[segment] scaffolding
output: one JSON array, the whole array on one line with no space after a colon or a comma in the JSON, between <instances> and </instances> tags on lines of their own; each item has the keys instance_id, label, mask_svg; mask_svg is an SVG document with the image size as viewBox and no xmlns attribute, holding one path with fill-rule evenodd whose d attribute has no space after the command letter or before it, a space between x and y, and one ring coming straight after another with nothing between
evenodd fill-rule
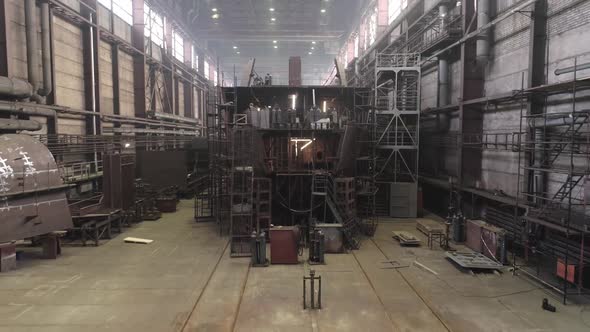
<instances>
[{"instance_id":1,"label":"scaffolding","mask_svg":"<svg viewBox=\"0 0 590 332\"><path fill-rule=\"evenodd\" d=\"M374 90L374 102L370 118L372 122L371 139L373 147L374 173L375 181L384 185L411 184L411 188L409 194L417 192L420 106L420 79L421 75L420 58L419 53L393 54L379 53L377 57L375 69ZM399 216L388 204L387 214L391 216Z\"/></svg>"},{"instance_id":2,"label":"scaffolding","mask_svg":"<svg viewBox=\"0 0 590 332\"><path fill-rule=\"evenodd\" d=\"M196 193L194 206L196 222L207 221L213 221L217 224L220 235L227 234L229 230L230 204L230 171L231 167L230 142L230 117L236 112L235 97L235 89L226 89L210 87L207 97L207 132L209 156L209 176L204 190Z\"/></svg>"},{"instance_id":3,"label":"scaffolding","mask_svg":"<svg viewBox=\"0 0 590 332\"><path fill-rule=\"evenodd\" d=\"M354 108L355 122L363 129L364 137L360 143L368 145L369 149L363 149L360 156L356 160L355 171L357 207L357 213L362 222L363 231L369 235L374 234L378 222L376 216L376 199L377 191L375 175L376 164L375 153L375 147L372 143L373 130L372 109L374 94L370 88L355 88Z\"/></svg>"},{"instance_id":4,"label":"scaffolding","mask_svg":"<svg viewBox=\"0 0 590 332\"><path fill-rule=\"evenodd\" d=\"M574 79L570 87L560 92L572 92L572 109L565 112L553 112L527 113L521 108L520 124L523 140L520 145L519 154L519 165L528 183L525 190L521 190L520 181L521 172L518 173L518 186L517 203L521 199L529 205L528 212L521 216L515 211L515 223L522 222L521 233L513 235L524 259L520 260L516 257L517 248L513 249L513 261L514 271L520 271L560 293L565 305L569 295L587 294L590 287L590 279L587 268L590 264L590 252L585 243L590 224L586 215L585 182L590 174L590 110L578 110L576 105L577 93L576 69L574 72ZM545 89L539 89L533 93L546 93Z\"/></svg>"},{"instance_id":5,"label":"scaffolding","mask_svg":"<svg viewBox=\"0 0 590 332\"><path fill-rule=\"evenodd\" d=\"M250 242L250 238L253 232L259 230L256 226L255 211L260 202L255 202L254 191L255 174L253 157L254 135L254 128L248 123L245 115L239 114L235 114L233 124L231 144L231 160L232 164L231 169L230 201L231 207L230 230L230 255L233 257L251 256Z\"/></svg>"}]
</instances>

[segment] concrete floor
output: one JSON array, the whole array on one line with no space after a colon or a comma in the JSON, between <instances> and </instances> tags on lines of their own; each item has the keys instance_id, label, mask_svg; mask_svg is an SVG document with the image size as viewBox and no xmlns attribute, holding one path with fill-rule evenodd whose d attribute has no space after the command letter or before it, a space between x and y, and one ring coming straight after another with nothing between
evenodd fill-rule
<instances>
[{"instance_id":1,"label":"concrete floor","mask_svg":"<svg viewBox=\"0 0 590 332\"><path fill-rule=\"evenodd\" d=\"M445 259L443 251L424 248L401 248L390 236L392 230L408 230L418 235L412 219L381 223L374 239L364 239L361 249L348 254L328 255L326 265L314 267L323 278L323 309L318 311L302 311L302 277L310 268L306 263L294 266L278 265L262 268L250 268L248 258L229 258L226 238L219 238L213 224L194 224L192 217L192 202L182 201L177 213L164 215L159 221L142 223L98 247L65 247L63 256L54 261L31 259L20 261L18 270L0 274L0 332L41 331L233 331L382 331L590 331L590 307L574 305L561 306L556 297L524 279L510 274L472 274L461 272ZM147 245L123 243L124 236L146 237L156 241ZM557 308L557 314L541 310L541 300L547 296ZM384 269L390 259L411 267L396 269ZM417 260L437 273L437 275L411 264Z\"/></svg>"}]
</instances>

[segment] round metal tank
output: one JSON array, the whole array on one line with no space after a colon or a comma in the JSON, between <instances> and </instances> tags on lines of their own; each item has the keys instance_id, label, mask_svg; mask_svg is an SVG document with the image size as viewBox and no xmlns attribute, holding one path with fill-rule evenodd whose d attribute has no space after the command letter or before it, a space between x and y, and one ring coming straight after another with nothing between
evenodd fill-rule
<instances>
[{"instance_id":1,"label":"round metal tank","mask_svg":"<svg viewBox=\"0 0 590 332\"><path fill-rule=\"evenodd\" d=\"M72 221L65 193L66 187L61 178L54 158L46 146L31 136L15 134L0 135L0 242L23 239L48 233L53 231L67 229L72 227Z\"/></svg>"}]
</instances>

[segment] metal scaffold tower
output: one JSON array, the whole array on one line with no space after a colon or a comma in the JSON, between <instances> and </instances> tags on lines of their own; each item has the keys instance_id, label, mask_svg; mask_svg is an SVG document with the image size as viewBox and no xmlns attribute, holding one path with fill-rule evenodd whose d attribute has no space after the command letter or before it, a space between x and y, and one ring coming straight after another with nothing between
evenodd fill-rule
<instances>
[{"instance_id":1,"label":"metal scaffold tower","mask_svg":"<svg viewBox=\"0 0 590 332\"><path fill-rule=\"evenodd\" d=\"M254 200L255 175L253 155L254 147L254 129L247 121L247 115L235 114L233 123L231 151L232 157L230 196L231 211L230 228L230 254L232 257L251 256L250 238L253 231L257 231L256 222L256 213L257 205Z\"/></svg>"},{"instance_id":2,"label":"metal scaffold tower","mask_svg":"<svg viewBox=\"0 0 590 332\"><path fill-rule=\"evenodd\" d=\"M364 149L362 154L356 160L356 174L355 178L356 182L357 213L362 222L363 231L369 235L374 234L377 226L377 220L375 207L377 191L375 175L376 164L374 146L371 138L374 130L372 114L374 94L371 88L355 88L354 109L355 121L364 131L367 136L361 139L362 143L368 143L372 146L368 149Z\"/></svg>"},{"instance_id":3,"label":"metal scaffold tower","mask_svg":"<svg viewBox=\"0 0 590 332\"><path fill-rule=\"evenodd\" d=\"M390 186L390 196L392 201L397 196L416 197L418 178L419 122L420 112L420 79L421 75L420 58L419 53L392 54L380 53L376 56L374 88L374 98L370 118L372 122L371 139L373 144L374 176L376 182ZM397 216L390 202L381 202L386 207L377 214L385 213L391 216Z\"/></svg>"},{"instance_id":4,"label":"metal scaffold tower","mask_svg":"<svg viewBox=\"0 0 590 332\"><path fill-rule=\"evenodd\" d=\"M230 183L229 183L231 163L230 144L230 118L236 111L235 98L236 94L234 89L224 90L220 87L210 87L207 96L207 133L209 153L209 176L207 185L205 190L197 193L195 197L195 221L215 221L218 225L220 234L227 234L229 230L230 205L229 201L230 195Z\"/></svg>"}]
</instances>

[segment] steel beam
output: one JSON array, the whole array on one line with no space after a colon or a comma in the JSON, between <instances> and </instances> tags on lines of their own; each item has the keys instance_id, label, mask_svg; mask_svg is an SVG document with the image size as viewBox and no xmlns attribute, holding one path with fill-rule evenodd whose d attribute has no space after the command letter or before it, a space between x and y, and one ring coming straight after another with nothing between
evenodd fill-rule
<instances>
[{"instance_id":1,"label":"steel beam","mask_svg":"<svg viewBox=\"0 0 590 332\"><path fill-rule=\"evenodd\" d=\"M0 76L5 76L7 77L11 76L10 67L10 44L8 35L10 27L9 18L7 15L7 1L0 1Z\"/></svg>"}]
</instances>

